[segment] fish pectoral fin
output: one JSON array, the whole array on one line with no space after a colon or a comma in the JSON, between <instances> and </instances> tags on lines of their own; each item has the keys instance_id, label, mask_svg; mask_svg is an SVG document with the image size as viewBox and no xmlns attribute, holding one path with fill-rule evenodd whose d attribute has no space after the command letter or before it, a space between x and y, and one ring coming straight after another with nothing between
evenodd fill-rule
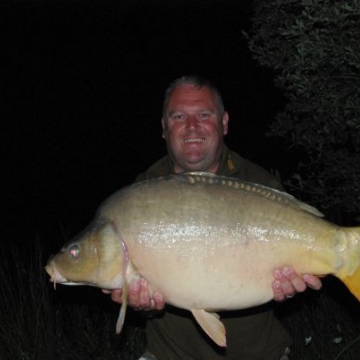
<instances>
[{"instance_id":1,"label":"fish pectoral fin","mask_svg":"<svg viewBox=\"0 0 360 360\"><path fill-rule=\"evenodd\" d=\"M127 305L127 286L125 282L124 285L122 289L122 304L120 310L119 316L117 320L116 327L116 334L120 334L121 331L124 323L126 313Z\"/></svg>"},{"instance_id":2,"label":"fish pectoral fin","mask_svg":"<svg viewBox=\"0 0 360 360\"><path fill-rule=\"evenodd\" d=\"M210 313L203 309L192 309L191 311L194 317L198 323L201 327L212 340L218 345L222 347L226 347L226 332L225 327L219 319L219 315L215 313Z\"/></svg>"}]
</instances>

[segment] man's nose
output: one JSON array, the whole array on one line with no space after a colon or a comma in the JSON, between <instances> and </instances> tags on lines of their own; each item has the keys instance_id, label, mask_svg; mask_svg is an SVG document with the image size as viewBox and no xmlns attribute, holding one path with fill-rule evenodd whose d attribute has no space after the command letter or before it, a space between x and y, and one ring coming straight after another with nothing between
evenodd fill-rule
<instances>
[{"instance_id":1,"label":"man's nose","mask_svg":"<svg viewBox=\"0 0 360 360\"><path fill-rule=\"evenodd\" d=\"M187 121L187 125L186 123L187 128L194 128L198 127L199 123L198 125L198 120L195 115L190 115L189 117L188 115Z\"/></svg>"}]
</instances>

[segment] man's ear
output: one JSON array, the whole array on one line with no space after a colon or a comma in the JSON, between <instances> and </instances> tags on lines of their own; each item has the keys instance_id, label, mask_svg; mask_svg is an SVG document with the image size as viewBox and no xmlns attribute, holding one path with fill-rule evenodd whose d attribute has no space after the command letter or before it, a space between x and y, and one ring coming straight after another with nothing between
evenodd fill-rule
<instances>
[{"instance_id":1,"label":"man's ear","mask_svg":"<svg viewBox=\"0 0 360 360\"><path fill-rule=\"evenodd\" d=\"M166 137L166 128L165 119L163 118L161 119L162 127L162 138L165 139Z\"/></svg>"},{"instance_id":2,"label":"man's ear","mask_svg":"<svg viewBox=\"0 0 360 360\"><path fill-rule=\"evenodd\" d=\"M229 132L228 131L229 116L227 112L226 111L223 115L222 120L223 131L223 135L225 135Z\"/></svg>"}]
</instances>

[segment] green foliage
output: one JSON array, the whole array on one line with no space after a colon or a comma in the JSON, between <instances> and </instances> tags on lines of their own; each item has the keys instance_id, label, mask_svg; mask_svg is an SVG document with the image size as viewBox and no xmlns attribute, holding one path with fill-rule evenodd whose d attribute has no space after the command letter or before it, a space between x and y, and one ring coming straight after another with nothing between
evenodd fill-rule
<instances>
[{"instance_id":1,"label":"green foliage","mask_svg":"<svg viewBox=\"0 0 360 360\"><path fill-rule=\"evenodd\" d=\"M261 65L275 70L275 85L282 89L288 100L285 110L278 114L276 121L272 125L270 134L285 137L301 151L302 155L298 165L297 172L289 184L311 194L310 198L314 204L326 208L335 208L339 210L359 214L360 204L360 0L267 0L256 3L252 27L248 36L251 51Z\"/></svg>"}]
</instances>

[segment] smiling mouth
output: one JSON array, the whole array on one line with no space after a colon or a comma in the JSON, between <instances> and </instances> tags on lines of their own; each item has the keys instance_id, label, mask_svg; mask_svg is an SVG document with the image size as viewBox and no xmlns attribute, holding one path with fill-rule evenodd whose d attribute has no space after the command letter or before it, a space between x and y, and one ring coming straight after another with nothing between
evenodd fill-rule
<instances>
[{"instance_id":1,"label":"smiling mouth","mask_svg":"<svg viewBox=\"0 0 360 360\"><path fill-rule=\"evenodd\" d=\"M206 140L203 138L193 138L189 139L184 139L184 143L202 143Z\"/></svg>"}]
</instances>

